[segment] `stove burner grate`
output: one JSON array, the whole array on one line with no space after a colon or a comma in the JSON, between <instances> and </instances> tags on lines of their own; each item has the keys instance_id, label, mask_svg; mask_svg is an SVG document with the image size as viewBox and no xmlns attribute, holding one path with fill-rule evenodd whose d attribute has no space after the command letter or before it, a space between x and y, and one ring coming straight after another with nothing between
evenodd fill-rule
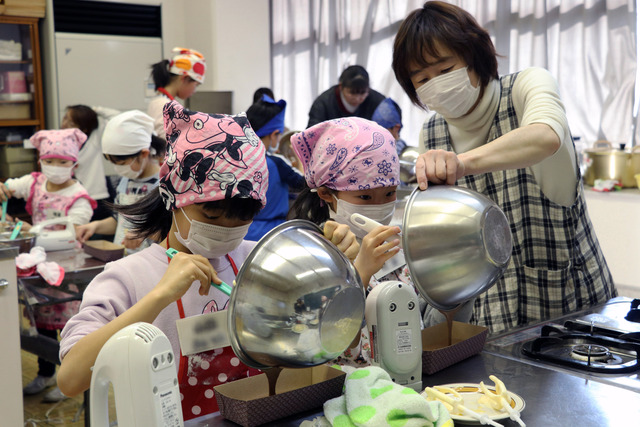
<instances>
[{"instance_id":1,"label":"stove burner grate","mask_svg":"<svg viewBox=\"0 0 640 427\"><path fill-rule=\"evenodd\" d=\"M572 346L571 356L577 360L588 361L594 361L601 362L609 360L612 356L608 348L600 345L592 344L580 344Z\"/></svg>"},{"instance_id":2,"label":"stove burner grate","mask_svg":"<svg viewBox=\"0 0 640 427\"><path fill-rule=\"evenodd\" d=\"M612 374L631 373L640 371L640 344L614 338L569 332L565 329L547 325L542 328L541 337L524 343L522 347L522 352L532 358L570 367L578 370L591 372Z\"/></svg>"}]
</instances>

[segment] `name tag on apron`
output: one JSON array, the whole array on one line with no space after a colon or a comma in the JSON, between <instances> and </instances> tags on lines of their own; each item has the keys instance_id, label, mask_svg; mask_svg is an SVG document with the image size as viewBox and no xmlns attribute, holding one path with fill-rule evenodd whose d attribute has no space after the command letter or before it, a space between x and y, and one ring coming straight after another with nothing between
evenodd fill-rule
<instances>
[{"instance_id":1,"label":"name tag on apron","mask_svg":"<svg viewBox=\"0 0 640 427\"><path fill-rule=\"evenodd\" d=\"M385 262L380 270L373 275L376 280L380 280L388 274L406 265L406 260L402 249L400 249L398 253L390 259Z\"/></svg>"},{"instance_id":2,"label":"name tag on apron","mask_svg":"<svg viewBox=\"0 0 640 427\"><path fill-rule=\"evenodd\" d=\"M230 346L230 342L227 325L227 310L194 316L176 320L176 324L179 338L180 346L183 356L191 355L219 348Z\"/></svg>"}]
</instances>

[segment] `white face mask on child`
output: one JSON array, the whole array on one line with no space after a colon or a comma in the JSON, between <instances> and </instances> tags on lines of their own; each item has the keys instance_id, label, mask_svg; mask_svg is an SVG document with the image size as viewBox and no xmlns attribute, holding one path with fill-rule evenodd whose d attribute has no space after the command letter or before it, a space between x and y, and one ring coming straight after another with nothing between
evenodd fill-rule
<instances>
[{"instance_id":1,"label":"white face mask on child","mask_svg":"<svg viewBox=\"0 0 640 427\"><path fill-rule=\"evenodd\" d=\"M139 171L135 171L131 168L131 164L124 164L120 165L115 163L113 166L116 173L120 175L129 179L134 179L138 178L141 174L143 170L142 166Z\"/></svg>"},{"instance_id":2,"label":"white face mask on child","mask_svg":"<svg viewBox=\"0 0 640 427\"><path fill-rule=\"evenodd\" d=\"M393 217L395 211L396 201L380 204L357 205L348 202L342 199L336 198L337 206L337 210L333 217L339 223L349 225L350 229L358 238L362 239L367 233L351 223L350 218L353 213L358 213L368 218L376 221L384 225L389 225Z\"/></svg>"},{"instance_id":3,"label":"white face mask on child","mask_svg":"<svg viewBox=\"0 0 640 427\"><path fill-rule=\"evenodd\" d=\"M57 166L41 164L42 172L51 183L56 184L62 184L66 182L71 179L73 166L69 167Z\"/></svg>"},{"instance_id":4,"label":"white face mask on child","mask_svg":"<svg viewBox=\"0 0 640 427\"><path fill-rule=\"evenodd\" d=\"M227 227L210 224L190 219L182 208L181 209L183 214L190 224L190 228L186 240L182 237L179 230L174 233L178 241L193 253L201 255L208 259L216 258L225 255L234 250L241 244L248 231L251 223L242 226L234 227Z\"/></svg>"}]
</instances>

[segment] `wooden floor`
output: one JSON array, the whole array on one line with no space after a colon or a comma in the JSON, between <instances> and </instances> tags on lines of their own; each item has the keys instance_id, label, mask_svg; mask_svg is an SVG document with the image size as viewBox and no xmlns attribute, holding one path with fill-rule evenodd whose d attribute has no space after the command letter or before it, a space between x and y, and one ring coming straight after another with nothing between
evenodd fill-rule
<instances>
[{"instance_id":1,"label":"wooden floor","mask_svg":"<svg viewBox=\"0 0 640 427\"><path fill-rule=\"evenodd\" d=\"M38 395L24 396L24 413L25 427L57 427L61 426L72 427L85 427L83 405L84 399L82 395L74 398L69 398L60 402L54 403L43 403L42 399L45 393L51 389L47 389ZM35 378L38 369L36 356L21 349L23 387ZM110 390L110 421L115 420L115 412L113 408L113 394Z\"/></svg>"}]
</instances>

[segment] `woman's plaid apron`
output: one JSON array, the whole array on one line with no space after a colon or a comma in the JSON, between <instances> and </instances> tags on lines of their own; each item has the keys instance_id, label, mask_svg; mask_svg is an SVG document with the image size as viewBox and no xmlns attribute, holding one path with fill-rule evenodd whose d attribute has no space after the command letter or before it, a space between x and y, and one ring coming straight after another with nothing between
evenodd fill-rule
<instances>
[{"instance_id":1,"label":"woman's plaid apron","mask_svg":"<svg viewBox=\"0 0 640 427\"><path fill-rule=\"evenodd\" d=\"M493 332L499 331L568 314L605 301L617 295L613 280L597 239L587 211L582 184L578 175L577 197L572 206L565 207L552 202L544 195L529 167L462 177L456 185L468 187L489 197L503 210L509 220L514 243L511 261L499 282L477 298L471 322L486 326ZM518 127L518 120L513 104L511 92L518 73L502 77L500 103L488 136L489 142ZM437 114L424 123L425 145L426 149L441 149L453 151L447 125L442 117Z\"/></svg>"}]
</instances>

